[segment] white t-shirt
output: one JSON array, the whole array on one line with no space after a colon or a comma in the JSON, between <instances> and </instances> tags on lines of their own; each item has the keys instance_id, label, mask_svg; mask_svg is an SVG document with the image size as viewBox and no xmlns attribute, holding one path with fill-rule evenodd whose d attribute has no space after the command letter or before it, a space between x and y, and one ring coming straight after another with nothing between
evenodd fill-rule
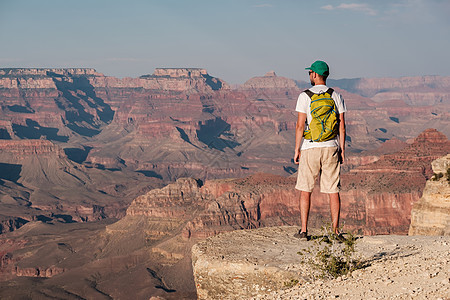
<instances>
[{"instance_id":1,"label":"white t-shirt","mask_svg":"<svg viewBox=\"0 0 450 300\"><path fill-rule=\"evenodd\" d=\"M303 91L299 96L297 102L295 111L307 114L307 123L310 124L312 117L310 111L310 104L311 100L309 96ZM335 137L337 138L328 141L322 142L315 142L303 138L301 150L320 147L339 147L339 136ZM343 97L335 91L332 93L332 97L336 105L337 114L337 118L339 121L339 114L346 112L346 108ZM310 88L309 90L314 93L322 93L327 91L328 87L325 85L317 85Z\"/></svg>"}]
</instances>

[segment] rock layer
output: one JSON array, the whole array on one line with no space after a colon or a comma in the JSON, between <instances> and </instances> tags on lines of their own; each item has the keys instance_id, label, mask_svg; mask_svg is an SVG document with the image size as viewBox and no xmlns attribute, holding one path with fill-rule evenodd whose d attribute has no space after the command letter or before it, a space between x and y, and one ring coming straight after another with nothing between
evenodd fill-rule
<instances>
[{"instance_id":1,"label":"rock layer","mask_svg":"<svg viewBox=\"0 0 450 300\"><path fill-rule=\"evenodd\" d=\"M409 235L450 235L450 186L449 182L450 154L449 154L432 162L432 166L434 173L433 177L429 180L427 182L421 199L414 204L411 213L411 224L409 230Z\"/></svg>"},{"instance_id":2,"label":"rock layer","mask_svg":"<svg viewBox=\"0 0 450 300\"><path fill-rule=\"evenodd\" d=\"M92 69L0 69L0 139L47 139L59 144L64 148L80 152L79 161L94 167L136 171L169 181L186 176L201 178L243 177L256 172L267 172L285 176L294 173L295 166L291 160L296 119L295 102L301 90L308 85L277 75L272 71L263 76L254 77L233 90L224 80L209 75L205 69L193 68L157 68L152 75L144 75L138 78L117 78L104 75ZM375 149L385 141L395 138L403 140L416 137L418 131L431 127L441 130L448 135L448 102L444 96L432 106L419 101L422 97L438 97L445 94L447 78L434 78L436 90L430 89L433 77L415 77L398 80L360 80L347 85L337 81L336 90L343 94L349 109L347 114L348 150L349 156L362 151ZM367 97L387 89L391 93L403 92L406 88L411 93L420 93L409 98L414 99L414 106L404 99L386 98L385 102L378 103ZM366 160L363 154L348 165L349 169Z\"/></svg>"},{"instance_id":3,"label":"rock layer","mask_svg":"<svg viewBox=\"0 0 450 300\"><path fill-rule=\"evenodd\" d=\"M160 180L146 177L140 174L127 174L86 167L68 159L63 149L51 141L42 139L38 140L0 140L0 204L0 233L12 231L31 221L56 222L83 222L123 216L127 207L131 201L130 196L137 195L147 190L151 187L161 186Z\"/></svg>"},{"instance_id":4,"label":"rock layer","mask_svg":"<svg viewBox=\"0 0 450 300\"><path fill-rule=\"evenodd\" d=\"M177 218L182 221L182 233L184 238L203 238L226 231L238 229L247 229L278 225L292 225L300 223L299 200L299 192L294 189L296 178L288 178L266 174L257 174L241 179L208 180L203 183L193 179L182 179L159 190L154 190L135 199L127 210L127 216L144 216L155 220L168 220ZM345 230L369 234L407 234L409 228L412 205L420 199L425 180L432 176L431 163L434 159L450 151L450 143L446 137L435 130L427 130L418 136L413 143L399 151L385 155L375 162L358 167L342 175L342 197L341 220ZM318 185L312 195L310 226L319 228L329 221L329 205L327 195L319 193Z\"/></svg>"}]
</instances>

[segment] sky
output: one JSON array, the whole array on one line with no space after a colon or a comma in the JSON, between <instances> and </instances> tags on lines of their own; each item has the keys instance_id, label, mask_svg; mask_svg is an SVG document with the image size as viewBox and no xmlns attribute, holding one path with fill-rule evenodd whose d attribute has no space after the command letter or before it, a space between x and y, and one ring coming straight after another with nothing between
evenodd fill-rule
<instances>
[{"instance_id":1,"label":"sky","mask_svg":"<svg viewBox=\"0 0 450 300\"><path fill-rule=\"evenodd\" d=\"M75 0L0 0L0 68L23 67L55 68L74 67L90 67L108 76L133 77L152 73L157 67L185 67L206 68L210 75L221 78L231 84L240 84L255 76L262 76L272 69L279 76L308 81L306 67L316 60L325 60L330 66L330 79L435 75L450 76L450 0L369 0L365 1L303 0Z\"/></svg>"}]
</instances>

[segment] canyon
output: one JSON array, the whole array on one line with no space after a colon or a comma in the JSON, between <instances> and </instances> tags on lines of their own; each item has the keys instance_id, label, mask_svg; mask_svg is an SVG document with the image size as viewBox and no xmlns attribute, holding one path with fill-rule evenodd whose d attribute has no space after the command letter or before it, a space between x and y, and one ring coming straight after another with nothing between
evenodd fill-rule
<instances>
[{"instance_id":1,"label":"canyon","mask_svg":"<svg viewBox=\"0 0 450 300\"><path fill-rule=\"evenodd\" d=\"M274 71L250 79L241 85L233 87L200 68L158 68L150 75L144 75L137 78L118 78L104 75L93 69L17 69L0 69L0 175L0 205L5 213L0 219L1 232L13 230L32 220L41 219L63 221L81 221L123 217L128 206L138 194L174 181L182 177L192 177L202 180L218 178L241 178L257 173L268 173L288 177L297 171L292 156L296 116L293 110L297 96L309 84L277 75ZM347 161L342 170L347 172L361 165L376 161L384 154L396 151L407 145L421 132L428 128L434 128L446 135L450 135L448 90L450 86L448 77L416 77L373 79L330 80L331 85L343 95L349 110L347 114Z\"/></svg>"},{"instance_id":2,"label":"canyon","mask_svg":"<svg viewBox=\"0 0 450 300\"><path fill-rule=\"evenodd\" d=\"M70 293L84 298L105 295L123 300L130 292L137 297L161 296L166 299L193 298L196 292L192 274L190 251L192 245L209 237L230 231L278 226L298 226L300 221L299 214L298 191L294 191L295 176L286 177L272 174L257 173L243 178L212 179L204 181L192 178L182 178L161 188L153 189L135 198L129 206L124 217L117 221L74 223L62 224L56 227L41 221L31 221L13 232L0 236L0 252L3 264L1 269L4 285L0 284L6 293L11 293L11 286L29 285L31 278L40 277L48 279L25 292L37 295L43 290L49 295L57 298ZM432 176L431 163L450 151L450 141L441 133L432 128L420 134L413 142L396 152L383 155L376 161L355 168L344 174L342 192L342 221L344 231L363 235L406 234L410 225L411 210L413 205L418 202L427 178ZM310 226L316 230L327 223L329 219L328 199L319 193L313 192ZM119 282L123 278L141 278L137 281L126 280ZM83 284L80 293L80 282L88 282L90 289ZM398 181L400 185L392 186L393 181ZM41 259L44 252L46 259Z\"/></svg>"},{"instance_id":3,"label":"canyon","mask_svg":"<svg viewBox=\"0 0 450 300\"><path fill-rule=\"evenodd\" d=\"M245 176L257 172L267 172L285 176L292 173L294 166L291 160L292 144L296 119L294 109L297 96L309 84L276 75L273 71L261 76L252 78L235 89L222 80L211 76L203 69L187 68L159 68L151 75L144 75L138 78L118 78L106 76L91 69L0 69L0 136L4 139L47 139L61 146L69 157L79 163L107 169L127 169L171 181L182 176L193 176L201 179ZM397 139L404 141L415 138L418 133L428 128L434 128L449 136L448 90L450 86L448 78L424 76L409 78L338 80L330 81L337 90L342 93L349 108L347 116L348 150L354 154L376 149L388 140ZM389 92L395 97L382 96ZM427 100L434 97L435 101Z\"/></svg>"},{"instance_id":4,"label":"canyon","mask_svg":"<svg viewBox=\"0 0 450 300\"><path fill-rule=\"evenodd\" d=\"M294 190L296 167L292 160L296 120L294 109L298 94L309 85L305 82L286 78L272 71L234 87L198 68L157 68L153 74L134 78L117 78L103 75L95 69L0 69L0 275L1 297L29 295L40 297L125 298L132 294L138 297L160 296L166 299L194 298L196 294L190 255L192 245L203 239L228 231L263 227L299 224L298 192ZM432 161L450 153L448 137L450 133L449 102L450 79L446 77L424 76L405 78L330 80L330 85L343 95L347 106L347 161L342 167L342 222L344 230L366 235L408 234L412 207L419 202L426 183L433 176ZM329 221L328 199L315 189L311 211L311 227L318 228Z\"/></svg>"},{"instance_id":5,"label":"canyon","mask_svg":"<svg viewBox=\"0 0 450 300\"><path fill-rule=\"evenodd\" d=\"M101 170L76 163L69 159L62 148L50 141L43 139L24 139L20 140L0 140L0 146L2 150L0 154L0 204L1 208L0 217L0 232L12 231L16 229L30 221L57 222L67 223L92 221L107 218L119 218L124 216L126 208L132 198L153 188L163 186L162 180L155 178L150 178L136 172Z\"/></svg>"}]
</instances>

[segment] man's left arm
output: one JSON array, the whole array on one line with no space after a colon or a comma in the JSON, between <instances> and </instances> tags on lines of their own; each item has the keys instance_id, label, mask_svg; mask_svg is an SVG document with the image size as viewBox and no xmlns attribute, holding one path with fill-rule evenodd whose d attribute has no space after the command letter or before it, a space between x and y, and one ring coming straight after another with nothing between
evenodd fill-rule
<instances>
[{"instance_id":1,"label":"man's left arm","mask_svg":"<svg viewBox=\"0 0 450 300\"><path fill-rule=\"evenodd\" d=\"M305 113L298 112L298 118L296 126L295 145L294 162L295 164L299 164L299 160L301 155L301 142L302 142L306 119L307 117Z\"/></svg>"}]
</instances>

